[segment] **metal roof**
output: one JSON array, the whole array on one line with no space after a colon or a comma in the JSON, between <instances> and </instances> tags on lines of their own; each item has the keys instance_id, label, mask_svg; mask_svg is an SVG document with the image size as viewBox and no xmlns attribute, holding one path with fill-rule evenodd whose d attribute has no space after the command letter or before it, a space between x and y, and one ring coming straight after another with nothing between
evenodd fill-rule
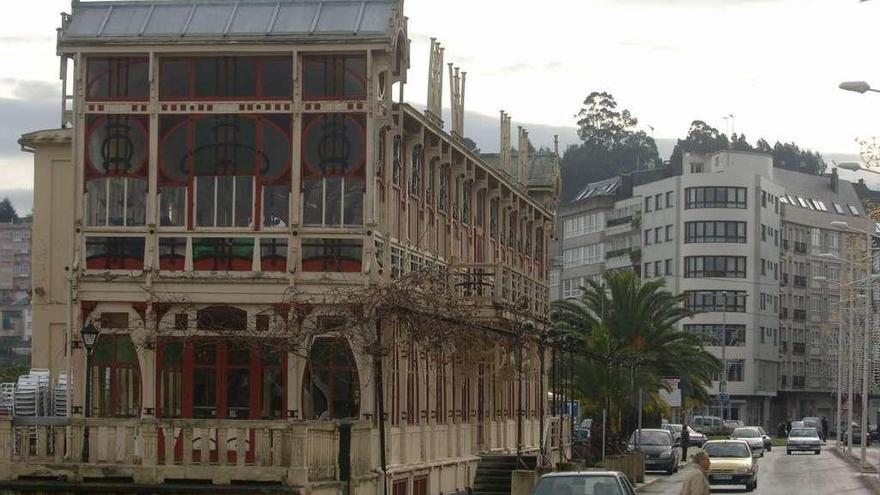
<instances>
[{"instance_id":1,"label":"metal roof","mask_svg":"<svg viewBox=\"0 0 880 495\"><path fill-rule=\"evenodd\" d=\"M129 1L117 0L92 2L74 1L70 21L63 27L62 42L109 41L123 41L135 39L157 39L162 40L196 38L313 37L339 39L350 39L354 37L391 37L392 19L400 0L143 0Z\"/></svg>"}]
</instances>

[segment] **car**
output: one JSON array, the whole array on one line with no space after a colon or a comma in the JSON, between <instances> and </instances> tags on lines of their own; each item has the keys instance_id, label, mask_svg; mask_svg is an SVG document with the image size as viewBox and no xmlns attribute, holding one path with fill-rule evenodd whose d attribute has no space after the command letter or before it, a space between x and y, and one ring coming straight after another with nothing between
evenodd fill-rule
<instances>
[{"instance_id":1,"label":"car","mask_svg":"<svg viewBox=\"0 0 880 495\"><path fill-rule=\"evenodd\" d=\"M734 429L745 426L743 421L739 420L726 420L722 422L721 427L722 431L728 433L733 431Z\"/></svg>"},{"instance_id":2,"label":"car","mask_svg":"<svg viewBox=\"0 0 880 495\"><path fill-rule=\"evenodd\" d=\"M802 427L800 428L792 428L789 434L786 449L786 454L789 455L796 451L811 451L818 456L821 451L821 440L818 431L813 427Z\"/></svg>"},{"instance_id":3,"label":"car","mask_svg":"<svg viewBox=\"0 0 880 495\"><path fill-rule=\"evenodd\" d=\"M822 439L825 433L822 428L821 418L815 417L804 417L802 420L804 427L812 427L816 428L819 435Z\"/></svg>"},{"instance_id":4,"label":"car","mask_svg":"<svg viewBox=\"0 0 880 495\"><path fill-rule=\"evenodd\" d=\"M756 427L759 431L760 432L764 442L764 447L765 451L769 452L772 451L772 439L765 431L762 427Z\"/></svg>"},{"instance_id":5,"label":"car","mask_svg":"<svg viewBox=\"0 0 880 495\"><path fill-rule=\"evenodd\" d=\"M738 485L745 486L746 491L752 491L757 488L758 480L758 462L754 457L748 443L743 440L710 440L704 444L703 449L710 458L710 467L708 473L708 480L710 485Z\"/></svg>"},{"instance_id":6,"label":"car","mask_svg":"<svg viewBox=\"0 0 880 495\"><path fill-rule=\"evenodd\" d=\"M860 425L854 423L850 429L851 433L852 443L854 445L861 445L863 438L867 446L871 446L872 440L870 432L863 435L862 430ZM847 430L843 429L843 443L846 444L850 439L850 435L847 435Z\"/></svg>"},{"instance_id":7,"label":"car","mask_svg":"<svg viewBox=\"0 0 880 495\"><path fill-rule=\"evenodd\" d=\"M717 430L721 428L722 419L717 416L708 416L694 415L692 424L694 430L703 433L709 431Z\"/></svg>"},{"instance_id":8,"label":"car","mask_svg":"<svg viewBox=\"0 0 880 495\"><path fill-rule=\"evenodd\" d=\"M628 444L631 451L639 450L645 453L645 470L661 470L670 475L678 471L682 451L679 443L675 441L671 432L665 429L642 429L635 432L631 435Z\"/></svg>"},{"instance_id":9,"label":"car","mask_svg":"<svg viewBox=\"0 0 880 495\"><path fill-rule=\"evenodd\" d=\"M707 437L688 426L688 447L700 447L707 441ZM666 424L662 427L673 433L674 440L680 441L683 425L679 424Z\"/></svg>"},{"instance_id":10,"label":"car","mask_svg":"<svg viewBox=\"0 0 880 495\"><path fill-rule=\"evenodd\" d=\"M614 471L584 471L582 472L560 472L543 475L531 492L531 495L555 495L565 493L580 495L635 495L635 489L632 484L623 473Z\"/></svg>"},{"instance_id":11,"label":"car","mask_svg":"<svg viewBox=\"0 0 880 495\"><path fill-rule=\"evenodd\" d=\"M757 427L740 427L733 430L729 439L742 440L747 442L753 454L757 456L763 457L764 453L764 439Z\"/></svg>"},{"instance_id":12,"label":"car","mask_svg":"<svg viewBox=\"0 0 880 495\"><path fill-rule=\"evenodd\" d=\"M790 425L792 429L795 428L801 428L805 427L805 425L803 421L798 420L790 422Z\"/></svg>"}]
</instances>

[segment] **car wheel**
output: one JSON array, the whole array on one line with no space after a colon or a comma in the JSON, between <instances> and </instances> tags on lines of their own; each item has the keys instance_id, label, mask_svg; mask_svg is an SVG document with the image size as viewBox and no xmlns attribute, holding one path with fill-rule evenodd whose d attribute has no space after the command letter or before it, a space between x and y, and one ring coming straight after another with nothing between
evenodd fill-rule
<instances>
[{"instance_id":1,"label":"car wheel","mask_svg":"<svg viewBox=\"0 0 880 495\"><path fill-rule=\"evenodd\" d=\"M814 452L815 455L820 455L821 450L820 452L820 450L817 450L815 451Z\"/></svg>"},{"instance_id":2,"label":"car wheel","mask_svg":"<svg viewBox=\"0 0 880 495\"><path fill-rule=\"evenodd\" d=\"M769 446L767 449L768 452L772 451L772 446Z\"/></svg>"},{"instance_id":3,"label":"car wheel","mask_svg":"<svg viewBox=\"0 0 880 495\"><path fill-rule=\"evenodd\" d=\"M791 455L792 452L789 450L787 450L786 453L786 455Z\"/></svg>"}]
</instances>

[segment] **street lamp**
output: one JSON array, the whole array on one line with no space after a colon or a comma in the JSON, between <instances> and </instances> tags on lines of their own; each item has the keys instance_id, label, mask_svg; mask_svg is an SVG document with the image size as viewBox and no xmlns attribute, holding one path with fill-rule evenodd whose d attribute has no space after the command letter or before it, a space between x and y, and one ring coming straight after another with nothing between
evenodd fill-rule
<instances>
[{"instance_id":1,"label":"street lamp","mask_svg":"<svg viewBox=\"0 0 880 495\"><path fill-rule=\"evenodd\" d=\"M85 418L89 418L91 405L91 372L90 357L100 331L90 322L81 329L81 337L86 353L85 394L85 401L84 414ZM82 461L86 464L89 460L89 429L88 422L86 421L83 434Z\"/></svg>"},{"instance_id":2,"label":"street lamp","mask_svg":"<svg viewBox=\"0 0 880 495\"><path fill-rule=\"evenodd\" d=\"M870 91L873 92L880 92L880 90L875 89L871 88L870 84L864 81L848 81L840 83L839 88L846 91L856 92L862 94Z\"/></svg>"}]
</instances>

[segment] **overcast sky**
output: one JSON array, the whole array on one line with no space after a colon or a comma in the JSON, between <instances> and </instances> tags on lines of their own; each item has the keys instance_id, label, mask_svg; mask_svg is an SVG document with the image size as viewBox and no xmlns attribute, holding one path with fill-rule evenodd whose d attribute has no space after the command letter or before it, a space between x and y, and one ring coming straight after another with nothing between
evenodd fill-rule
<instances>
[{"instance_id":1,"label":"overcast sky","mask_svg":"<svg viewBox=\"0 0 880 495\"><path fill-rule=\"evenodd\" d=\"M864 79L880 87L880 0L860 3L856 0L543 0L535 3L518 0L406 0L412 45L412 65L406 99L422 103L426 98L428 37L435 36L446 46L446 59L468 71L467 109L494 116L504 108L518 121L552 125L573 125L573 117L585 95L594 90L609 91L645 125L654 126L656 137L682 138L692 120L700 118L723 130L728 130L722 115L735 114L735 129L754 139L795 141L804 147L828 153L857 153L856 137L880 134L880 94L845 93L836 87L843 80ZM69 11L70 3L64 0L2 0L6 14L0 18L0 189L27 189L33 185L29 156L20 153L15 141L22 132L58 125L60 102L55 36L62 11Z\"/></svg>"}]
</instances>

